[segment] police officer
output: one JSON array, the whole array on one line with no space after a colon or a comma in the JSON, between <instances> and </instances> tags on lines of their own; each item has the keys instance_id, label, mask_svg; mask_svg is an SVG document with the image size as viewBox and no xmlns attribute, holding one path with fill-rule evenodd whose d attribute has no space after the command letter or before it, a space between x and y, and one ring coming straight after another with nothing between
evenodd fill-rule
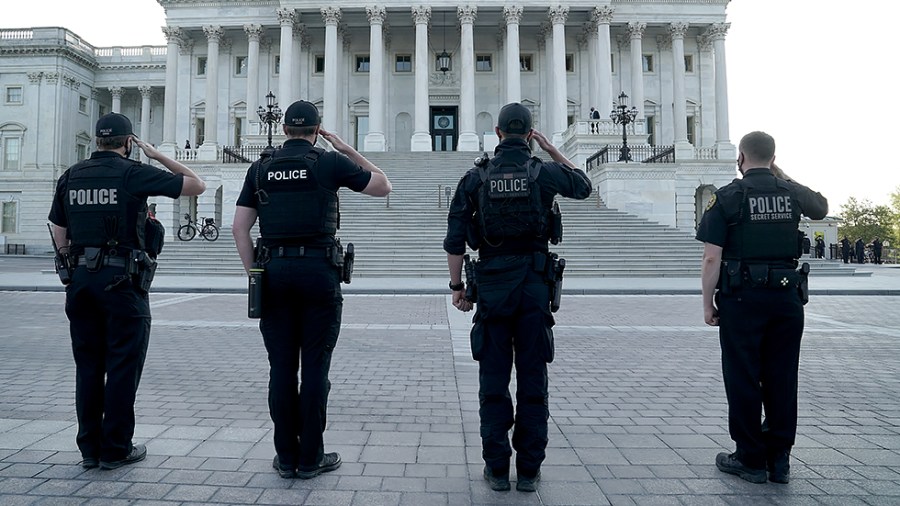
<instances>
[{"instance_id":1,"label":"police officer","mask_svg":"<svg viewBox=\"0 0 900 506\"><path fill-rule=\"evenodd\" d=\"M328 379L331 357L339 334L342 310L340 252L335 236L339 221L338 188L343 187L372 196L386 196L391 190L391 183L382 171L336 135L321 128L318 110L311 102L296 101L285 112L283 129L287 139L282 148L252 164L248 171L238 200L233 226L235 241L244 266L248 273L255 261L265 269L262 278L262 309L260 326L270 365L269 398L270 414L274 424L274 443L276 451L273 466L281 477L308 479L340 467L341 459L338 453L324 453L323 435L326 425L326 405L330 384ZM261 238L255 255L250 232L258 217ZM326 152L314 146L319 134L331 143L337 152ZM298 366L301 376L298 394Z\"/></svg>"},{"instance_id":2,"label":"police officer","mask_svg":"<svg viewBox=\"0 0 900 506\"><path fill-rule=\"evenodd\" d=\"M849 239L845 235L840 242L841 246L841 251L842 259L845 264L849 263L849 259L851 251Z\"/></svg>"},{"instance_id":3,"label":"police officer","mask_svg":"<svg viewBox=\"0 0 900 506\"><path fill-rule=\"evenodd\" d=\"M743 176L718 190L707 207L695 237L704 243L702 270L702 296L705 322L719 328L724 382L729 409L728 416L730 436L736 444L736 452L717 454L716 465L719 470L755 483L764 483L767 479L779 483L789 482L789 457L796 435L798 370L800 346L804 322L805 268L797 271L799 253L799 222L801 214L813 219L825 218L828 201L820 194L791 180L778 171L779 179L771 169L775 156L775 139L762 132L752 132L743 137L739 145L738 167ZM763 405L765 409L765 422L760 423Z\"/></svg>"},{"instance_id":4,"label":"police officer","mask_svg":"<svg viewBox=\"0 0 900 506\"><path fill-rule=\"evenodd\" d=\"M512 442L516 452L517 490L533 492L540 478L540 469L548 439L547 422L549 417L547 363L553 359L552 327L554 323L550 310L548 272L551 263L548 254L550 211L556 194L581 200L591 194L591 184L584 172L575 168L543 134L533 129L531 112L520 103L510 103L501 108L495 130L500 140L491 161L482 160L461 178L450 207L447 234L442 247L447 252L453 305L463 311L471 310L472 303L466 300L461 274L468 233L470 246L480 254L476 269L478 290L477 309L471 334L472 357L479 362L479 398L485 479L493 490L509 490L510 459L512 455L507 431L514 427ZM515 364L518 389L516 393L517 407L515 415L508 388L513 364ZM531 154L529 143L533 139L554 161L543 162Z\"/></svg>"},{"instance_id":5,"label":"police officer","mask_svg":"<svg viewBox=\"0 0 900 506\"><path fill-rule=\"evenodd\" d=\"M148 219L147 196L179 197L200 195L207 186L193 171L134 137L131 121L121 114L111 113L100 118L96 125L96 150L90 158L72 166L59 179L49 216L55 243L59 247L64 275L71 278L66 290L66 313L70 321L70 330L76 370L76 408L78 423L77 443L82 455L84 468L113 469L145 459L146 446L133 443L135 397L148 347L151 318L147 289L155 266L152 259L158 251L150 251L145 236ZM171 172L128 159L135 145Z\"/></svg>"}]
</instances>

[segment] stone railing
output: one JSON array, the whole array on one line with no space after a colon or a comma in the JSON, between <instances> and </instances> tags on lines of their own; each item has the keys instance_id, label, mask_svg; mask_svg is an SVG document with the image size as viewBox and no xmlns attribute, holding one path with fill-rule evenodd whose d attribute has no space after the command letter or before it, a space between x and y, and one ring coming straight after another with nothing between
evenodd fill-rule
<instances>
[{"instance_id":1,"label":"stone railing","mask_svg":"<svg viewBox=\"0 0 900 506\"><path fill-rule=\"evenodd\" d=\"M714 147L696 147L694 151L695 155L695 159L700 160L717 160L718 158L717 148L713 146Z\"/></svg>"},{"instance_id":2,"label":"stone railing","mask_svg":"<svg viewBox=\"0 0 900 506\"><path fill-rule=\"evenodd\" d=\"M0 31L0 40L28 40L33 39L33 30L29 29L5 29Z\"/></svg>"}]
</instances>

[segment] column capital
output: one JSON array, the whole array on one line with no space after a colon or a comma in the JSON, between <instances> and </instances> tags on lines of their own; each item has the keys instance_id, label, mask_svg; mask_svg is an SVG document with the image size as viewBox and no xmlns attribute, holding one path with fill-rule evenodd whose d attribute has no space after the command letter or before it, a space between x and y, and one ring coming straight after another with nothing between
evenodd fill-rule
<instances>
[{"instance_id":1,"label":"column capital","mask_svg":"<svg viewBox=\"0 0 900 506\"><path fill-rule=\"evenodd\" d=\"M108 87L108 89L110 93L113 98L121 98L123 94L124 91L122 87L116 86L111 86L113 87Z\"/></svg>"},{"instance_id":2,"label":"column capital","mask_svg":"<svg viewBox=\"0 0 900 506\"><path fill-rule=\"evenodd\" d=\"M262 26L257 24L244 24L243 28L248 37L248 40L253 41L259 42L263 32Z\"/></svg>"},{"instance_id":3,"label":"column capital","mask_svg":"<svg viewBox=\"0 0 900 506\"><path fill-rule=\"evenodd\" d=\"M39 84L41 81L43 77L43 73L41 72L29 72L28 74L27 72L27 77L32 84Z\"/></svg>"},{"instance_id":4,"label":"column capital","mask_svg":"<svg viewBox=\"0 0 900 506\"><path fill-rule=\"evenodd\" d=\"M642 22L629 22L626 29L628 33L631 40L637 39L641 39L646 28L646 23Z\"/></svg>"},{"instance_id":5,"label":"column capital","mask_svg":"<svg viewBox=\"0 0 900 506\"><path fill-rule=\"evenodd\" d=\"M60 74L57 72L48 72L50 73L45 73L44 76L47 80L48 84L57 84L60 78Z\"/></svg>"},{"instance_id":6,"label":"column capital","mask_svg":"<svg viewBox=\"0 0 900 506\"><path fill-rule=\"evenodd\" d=\"M305 24L301 23L296 23L298 24L293 25L292 32L295 38L302 41L302 39L307 33L307 28Z\"/></svg>"},{"instance_id":7,"label":"column capital","mask_svg":"<svg viewBox=\"0 0 900 506\"><path fill-rule=\"evenodd\" d=\"M477 16L477 6L473 5L465 5L463 6L458 6L457 11L458 18L461 24L473 24Z\"/></svg>"},{"instance_id":8,"label":"column capital","mask_svg":"<svg viewBox=\"0 0 900 506\"><path fill-rule=\"evenodd\" d=\"M412 16L415 24L428 24L432 13L431 7L426 5L418 5L411 8Z\"/></svg>"},{"instance_id":9,"label":"column capital","mask_svg":"<svg viewBox=\"0 0 900 506\"><path fill-rule=\"evenodd\" d=\"M614 9L610 6L607 5L594 8L591 14L591 18L595 23L600 24L610 24L612 21L614 13Z\"/></svg>"},{"instance_id":10,"label":"column capital","mask_svg":"<svg viewBox=\"0 0 900 506\"><path fill-rule=\"evenodd\" d=\"M338 7L329 6L327 7L322 7L320 10L323 20L326 25L337 26L340 21L342 16L342 10Z\"/></svg>"},{"instance_id":11,"label":"column capital","mask_svg":"<svg viewBox=\"0 0 900 506\"><path fill-rule=\"evenodd\" d=\"M711 41L714 42L718 40L724 40L727 32L730 28L731 23L716 23L709 26L703 35Z\"/></svg>"},{"instance_id":12,"label":"column capital","mask_svg":"<svg viewBox=\"0 0 900 506\"><path fill-rule=\"evenodd\" d=\"M584 49L587 45L589 41L589 37L586 31L583 31L576 34L576 44L579 49Z\"/></svg>"},{"instance_id":13,"label":"column capital","mask_svg":"<svg viewBox=\"0 0 900 506\"><path fill-rule=\"evenodd\" d=\"M672 38L668 36L662 35L658 35L656 38L657 46L660 51L672 49Z\"/></svg>"},{"instance_id":14,"label":"column capital","mask_svg":"<svg viewBox=\"0 0 900 506\"><path fill-rule=\"evenodd\" d=\"M276 14L279 22L279 25L284 26L291 26L297 21L298 17L296 12L294 9L286 8L280 8L276 10Z\"/></svg>"},{"instance_id":15,"label":"column capital","mask_svg":"<svg viewBox=\"0 0 900 506\"><path fill-rule=\"evenodd\" d=\"M668 32L672 40L677 39L682 39L684 38L689 27L689 23L679 22L672 22L668 27Z\"/></svg>"},{"instance_id":16,"label":"column capital","mask_svg":"<svg viewBox=\"0 0 900 506\"><path fill-rule=\"evenodd\" d=\"M520 5L505 5L503 9L503 16L505 20L506 24L519 24L521 21L523 13L523 7Z\"/></svg>"},{"instance_id":17,"label":"column capital","mask_svg":"<svg viewBox=\"0 0 900 506\"><path fill-rule=\"evenodd\" d=\"M501 21L498 26L498 30L496 34L497 45L498 49L503 49L505 44L505 40L507 33L507 25Z\"/></svg>"},{"instance_id":18,"label":"column capital","mask_svg":"<svg viewBox=\"0 0 900 506\"><path fill-rule=\"evenodd\" d=\"M269 52L273 45L273 39L267 36L263 35L259 38L260 47L261 51L265 52Z\"/></svg>"},{"instance_id":19,"label":"column capital","mask_svg":"<svg viewBox=\"0 0 900 506\"><path fill-rule=\"evenodd\" d=\"M179 39L178 46L179 44L179 54L184 55L189 55L192 53L194 44L194 39L188 37L184 37Z\"/></svg>"},{"instance_id":20,"label":"column capital","mask_svg":"<svg viewBox=\"0 0 900 506\"><path fill-rule=\"evenodd\" d=\"M97 88L91 88L90 92L91 96L92 99L96 100L99 94L99 89Z\"/></svg>"},{"instance_id":21,"label":"column capital","mask_svg":"<svg viewBox=\"0 0 900 506\"><path fill-rule=\"evenodd\" d=\"M344 23L340 23L337 27L338 31L338 34L341 39L344 49L349 49L352 42L352 35L348 25Z\"/></svg>"},{"instance_id":22,"label":"column capital","mask_svg":"<svg viewBox=\"0 0 900 506\"><path fill-rule=\"evenodd\" d=\"M365 9L369 23L372 25L379 25L383 24L386 18L386 10L384 6L380 5L372 5L364 7Z\"/></svg>"},{"instance_id":23,"label":"column capital","mask_svg":"<svg viewBox=\"0 0 900 506\"><path fill-rule=\"evenodd\" d=\"M304 30L300 37L301 48L307 50L311 49L312 42L312 38L308 31Z\"/></svg>"},{"instance_id":24,"label":"column capital","mask_svg":"<svg viewBox=\"0 0 900 506\"><path fill-rule=\"evenodd\" d=\"M183 30L179 27L175 26L165 26L161 27L161 29L167 39L167 43L180 43L185 34Z\"/></svg>"},{"instance_id":25,"label":"column capital","mask_svg":"<svg viewBox=\"0 0 900 506\"><path fill-rule=\"evenodd\" d=\"M221 26L208 25L202 27L203 31L207 38L210 43L215 42L217 43L220 42L224 35L224 31Z\"/></svg>"},{"instance_id":26,"label":"column capital","mask_svg":"<svg viewBox=\"0 0 900 506\"><path fill-rule=\"evenodd\" d=\"M148 85L142 85L137 87L137 88L141 95L143 99L148 100L152 97L152 87Z\"/></svg>"},{"instance_id":27,"label":"column capital","mask_svg":"<svg viewBox=\"0 0 900 506\"><path fill-rule=\"evenodd\" d=\"M568 18L569 10L568 6L557 5L555 6L551 6L548 11L548 14L552 24L564 24Z\"/></svg>"}]
</instances>

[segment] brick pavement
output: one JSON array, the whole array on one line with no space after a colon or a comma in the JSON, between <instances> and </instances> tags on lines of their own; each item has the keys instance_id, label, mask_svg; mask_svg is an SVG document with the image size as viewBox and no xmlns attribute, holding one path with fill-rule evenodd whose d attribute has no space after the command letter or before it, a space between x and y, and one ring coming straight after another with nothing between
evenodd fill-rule
<instances>
[{"instance_id":1,"label":"brick pavement","mask_svg":"<svg viewBox=\"0 0 900 506\"><path fill-rule=\"evenodd\" d=\"M267 364L256 322L245 318L245 297L226 294L153 294L154 323L147 363L137 402L137 442L148 443L148 460L113 471L82 470L74 440L73 365L61 293L0 292L0 504L233 504L416 505L544 504L548 505L741 504L900 504L900 316L897 297L815 297L807 308L807 327L801 359L800 425L790 485L753 485L716 471L712 460L718 451L730 449L716 331L702 325L698 296L568 296L556 320L557 360L550 366L551 408L550 443L538 494L491 492L481 478L477 409L477 369L468 352L468 315L449 309L447 296L347 296L342 334L334 356L326 446L343 454L344 464L338 471L308 481L280 479L270 468L273 451L266 401Z\"/></svg>"}]
</instances>

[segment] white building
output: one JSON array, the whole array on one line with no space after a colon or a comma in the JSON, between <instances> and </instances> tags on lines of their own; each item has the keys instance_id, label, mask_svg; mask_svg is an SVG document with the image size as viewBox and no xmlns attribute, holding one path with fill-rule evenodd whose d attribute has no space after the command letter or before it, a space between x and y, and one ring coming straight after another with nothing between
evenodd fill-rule
<instances>
[{"instance_id":1,"label":"white building","mask_svg":"<svg viewBox=\"0 0 900 506\"><path fill-rule=\"evenodd\" d=\"M517 100L532 108L536 128L548 134L575 162L586 165L606 204L679 228L692 229L710 193L733 178L735 149L729 138L725 48L727 0L633 0L569 1L550 6L540 1L451 3L383 1L377 5L351 1L324 3L294 0L157 0L166 8L168 46L96 48L64 28L0 29L0 234L9 242L46 247L44 225L56 179L67 167L90 154L94 121L105 112L120 112L131 118L140 137L199 170L212 189L197 202L160 202L159 215L173 225L182 212L202 210L227 226L247 163L229 164L240 153L252 159L266 140L257 112L271 90L283 108L301 97L318 105L325 125L364 152L477 151L493 149L496 114L503 104ZM621 128L609 120L611 107L621 91L638 110L636 123L628 128L637 163L620 163L592 154L621 141ZM596 107L602 118L598 123L587 120L590 107ZM639 163L660 153L655 162Z\"/></svg>"}]
</instances>

